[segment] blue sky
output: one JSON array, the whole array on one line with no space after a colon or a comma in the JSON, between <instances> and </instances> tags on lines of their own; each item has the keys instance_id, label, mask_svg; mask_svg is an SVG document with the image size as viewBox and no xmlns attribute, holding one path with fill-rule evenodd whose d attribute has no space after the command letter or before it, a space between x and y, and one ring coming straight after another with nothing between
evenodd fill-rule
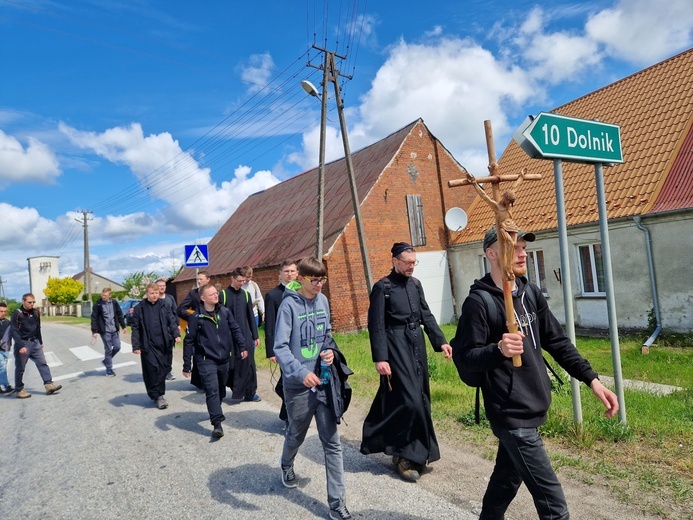
<instances>
[{"instance_id":1,"label":"blue sky","mask_svg":"<svg viewBox=\"0 0 693 520\"><path fill-rule=\"evenodd\" d=\"M323 63L313 44L347 56L338 66L353 79L341 82L352 151L367 146L420 117L463 165L474 174L483 174L487 164L482 121L491 119L499 156L526 115L552 109L691 47L693 36L693 1L626 0L585 2L479 1L329 1L196 2L145 0L0 0L0 42L3 57L0 71L0 271L6 295L15 298L28 290L27 257L60 255L61 276L72 276L83 269L81 210L91 210L90 233L91 265L96 272L118 282L134 271L154 271L164 275L183 262L183 245L206 241L246 197L318 164L320 102L300 90L302 78L320 85L321 71L305 65ZM334 98L329 94L327 160L343 156Z\"/></svg>"}]
</instances>

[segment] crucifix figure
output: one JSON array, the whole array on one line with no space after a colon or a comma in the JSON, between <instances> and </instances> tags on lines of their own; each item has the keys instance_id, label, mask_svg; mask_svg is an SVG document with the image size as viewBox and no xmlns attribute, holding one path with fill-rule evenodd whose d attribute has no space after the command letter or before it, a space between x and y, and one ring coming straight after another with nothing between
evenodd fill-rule
<instances>
[{"instance_id":1,"label":"crucifix figure","mask_svg":"<svg viewBox=\"0 0 693 520\"><path fill-rule=\"evenodd\" d=\"M508 331L514 333L518 331L518 326L515 316L513 304L512 293L515 277L513 270L513 259L518 233L518 227L513 220L511 211L516 199L515 189L524 180L537 180L541 178L541 174L528 174L524 168L519 174L511 174L501 175L496 160L491 125L491 121L484 121L489 162L488 168L490 176L476 178L468 173L466 179L454 180L447 182L450 187L466 185L472 185L481 198L490 206L494 213L503 273L503 289ZM499 194L499 183L509 181L514 181L512 187ZM492 188L492 197L486 193L479 183L490 183ZM521 356L517 355L513 357L513 364L516 368L522 365Z\"/></svg>"}]
</instances>

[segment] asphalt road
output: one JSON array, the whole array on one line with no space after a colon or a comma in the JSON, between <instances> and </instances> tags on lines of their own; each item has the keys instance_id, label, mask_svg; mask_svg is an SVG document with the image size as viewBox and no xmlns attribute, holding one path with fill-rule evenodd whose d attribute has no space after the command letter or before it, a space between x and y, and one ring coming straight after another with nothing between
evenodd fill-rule
<instances>
[{"instance_id":1,"label":"asphalt road","mask_svg":"<svg viewBox=\"0 0 693 520\"><path fill-rule=\"evenodd\" d=\"M63 519L213 519L222 518L261 519L307 519L328 517L322 449L315 428L311 429L294 465L301 485L296 489L285 489L280 482L279 460L283 439L276 405L271 402L224 404L226 436L213 443L210 438L211 431L203 395L180 376L180 363L173 365L178 379L167 384L168 410L157 410L145 393L138 357L131 353L128 343L114 360L115 378L105 377L101 341L90 347L91 336L87 328L43 323L45 349L55 381L63 385L61 392L47 397L35 366L30 360L25 375L26 389L33 394L31 398L0 397L0 436L0 520ZM448 501L422 486L413 485L392 477L390 468L378 457L363 457L352 445L344 444L348 507L358 519L476 519L469 509Z\"/></svg>"}]
</instances>

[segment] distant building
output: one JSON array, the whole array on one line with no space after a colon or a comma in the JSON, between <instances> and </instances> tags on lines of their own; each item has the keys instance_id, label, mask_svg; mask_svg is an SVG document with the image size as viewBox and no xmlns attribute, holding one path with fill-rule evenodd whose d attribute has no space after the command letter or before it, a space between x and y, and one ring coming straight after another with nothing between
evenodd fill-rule
<instances>
[{"instance_id":1,"label":"distant building","mask_svg":"<svg viewBox=\"0 0 693 520\"><path fill-rule=\"evenodd\" d=\"M59 257L55 256L40 256L38 257L32 257L27 259L28 263L30 287L29 292L33 293L38 304L38 307L42 307L47 303L44 291L47 286L49 277L57 278L60 276L59 271Z\"/></svg>"},{"instance_id":2,"label":"distant building","mask_svg":"<svg viewBox=\"0 0 693 520\"><path fill-rule=\"evenodd\" d=\"M89 267L92 294L100 294L105 287L111 288L113 292L122 291L127 290L120 284L93 272L93 268ZM71 277L75 280L83 284L84 284L84 270ZM82 292L76 299L81 300L84 293Z\"/></svg>"}]
</instances>

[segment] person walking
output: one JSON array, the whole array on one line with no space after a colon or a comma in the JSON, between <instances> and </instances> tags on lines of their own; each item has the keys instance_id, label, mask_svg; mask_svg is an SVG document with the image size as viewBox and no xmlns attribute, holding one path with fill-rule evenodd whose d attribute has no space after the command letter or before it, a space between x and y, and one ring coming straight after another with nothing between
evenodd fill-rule
<instances>
[{"instance_id":1,"label":"person walking","mask_svg":"<svg viewBox=\"0 0 693 520\"><path fill-rule=\"evenodd\" d=\"M266 357L273 363L278 363L274 354L274 337L277 311L282 301L286 286L291 282L296 279L297 273L296 261L287 259L282 261L279 267L279 279L280 283L265 294L265 337ZM282 404L280 408L279 417L287 426L287 415L283 395L283 385L280 368L280 376L275 390L282 400Z\"/></svg>"},{"instance_id":2,"label":"person walking","mask_svg":"<svg viewBox=\"0 0 693 520\"><path fill-rule=\"evenodd\" d=\"M322 363L329 367L335 359L335 344L331 339L330 311L327 299L322 293L322 289L327 280L325 267L318 259L307 257L298 262L298 282L293 282L286 288L282 302L278 310L275 331L274 352L283 374L285 402L288 414L289 425L286 433L280 462L283 485L288 488L297 488L298 480L294 470L294 462L314 416L325 457L329 518L336 520L352 519L346 505L346 487L344 477L342 449L335 412L329 407L326 388L330 383L322 380L317 374Z\"/></svg>"},{"instance_id":3,"label":"person walking","mask_svg":"<svg viewBox=\"0 0 693 520\"><path fill-rule=\"evenodd\" d=\"M183 376L188 379L191 375L191 361L194 356L206 397L206 404L213 428L212 437L217 439L225 435L221 424L225 419L221 405L226 393L226 384L230 368L234 358L234 351L239 349L242 360L248 355L245 340L236 322L228 309L219 304L219 292L213 285L209 284L200 288L199 292L202 305L197 313L190 315L187 334L184 341L183 362Z\"/></svg>"},{"instance_id":4,"label":"person walking","mask_svg":"<svg viewBox=\"0 0 693 520\"><path fill-rule=\"evenodd\" d=\"M222 292L222 302L231 312L242 332L248 349L248 354L246 358L240 358L240 351L235 353L234 369L230 373L228 385L232 390L232 399L258 403L261 399L257 392L257 376L255 358L255 350L259 344L259 336L252 308L252 302L248 293L242 288L245 278L243 268L235 268L231 276L231 284Z\"/></svg>"},{"instance_id":5,"label":"person walking","mask_svg":"<svg viewBox=\"0 0 693 520\"><path fill-rule=\"evenodd\" d=\"M8 309L6 302L0 302L0 338L4 341L0 341L0 394L9 394L14 392L14 388L10 385L7 373L7 359L11 349L11 337L10 322L6 317ZM7 342L5 343L5 338L7 338ZM6 332L8 333L6 337Z\"/></svg>"},{"instance_id":6,"label":"person walking","mask_svg":"<svg viewBox=\"0 0 693 520\"><path fill-rule=\"evenodd\" d=\"M368 321L372 358L380 378L380 386L363 425L361 452L367 454L382 452L392 456L397 473L406 481L417 482L428 464L441 458L431 416L431 405L427 356L423 332L427 334L435 352L444 352L446 360L451 357L452 351L428 306L420 281L412 276L417 262L415 249L406 242L397 242L391 248L393 268L390 274L377 282L371 291Z\"/></svg>"},{"instance_id":7,"label":"person walking","mask_svg":"<svg viewBox=\"0 0 693 520\"><path fill-rule=\"evenodd\" d=\"M159 292L156 283L151 283L146 286L146 297L134 309L131 334L133 353L141 356L141 363L144 383L149 397L160 410L168 407L168 403L165 398L165 383L169 368L169 356L175 342L180 343L180 332L173 316L159 298Z\"/></svg>"},{"instance_id":8,"label":"person walking","mask_svg":"<svg viewBox=\"0 0 693 520\"><path fill-rule=\"evenodd\" d=\"M526 280L527 243L535 240L534 234L519 230L510 268L515 277L512 283L515 319L520 326L518 333L507 332L505 306L502 288L506 269L501 253L495 228L490 228L485 235L482 247L492 270L473 284L463 304L453 345L453 359L461 375L479 374L485 411L494 434L499 440L496 462L483 499L480 520L501 520L523 481L531 493L539 518L543 520L568 520L569 514L566 499L537 429L545 422L551 399L551 384L543 358L543 351L547 352L573 377L586 384L606 408L605 417L610 418L616 414L619 407L616 395L602 384L587 360L580 355L551 311L541 290ZM511 358L516 355L521 356L522 366L515 369ZM492 327L491 312L499 317L497 327ZM497 308L489 311L491 303Z\"/></svg>"},{"instance_id":9,"label":"person walking","mask_svg":"<svg viewBox=\"0 0 693 520\"><path fill-rule=\"evenodd\" d=\"M106 288L102 289L101 298L93 306L91 317L91 328L93 340L100 334L104 347L104 358L102 362L106 369L106 375L113 377L116 375L113 369L112 361L116 354L120 353L121 347L119 333L120 327L126 333L126 323L120 305L115 300L111 298L112 292L111 288Z\"/></svg>"},{"instance_id":10,"label":"person walking","mask_svg":"<svg viewBox=\"0 0 693 520\"><path fill-rule=\"evenodd\" d=\"M44 383L46 394L51 395L62 389L62 385L53 383L51 373L46 361L43 348L44 347L41 330L40 315L39 311L34 309L35 299L33 293L25 293L22 298L22 306L13 312L10 321L11 332L14 345L15 367L15 382L16 396L21 399L32 397L30 393L24 389L23 377L26 365L29 359L34 362Z\"/></svg>"},{"instance_id":11,"label":"person walking","mask_svg":"<svg viewBox=\"0 0 693 520\"><path fill-rule=\"evenodd\" d=\"M158 288L159 293L159 297L163 302L165 306L173 315L176 322L178 321L177 314L177 308L175 298L166 292L166 280L160 278L155 282ZM169 371L166 377L167 381L175 380L175 376L172 369L173 359L173 350L171 350L171 355L169 360ZM179 330L180 332L180 325Z\"/></svg>"}]
</instances>

